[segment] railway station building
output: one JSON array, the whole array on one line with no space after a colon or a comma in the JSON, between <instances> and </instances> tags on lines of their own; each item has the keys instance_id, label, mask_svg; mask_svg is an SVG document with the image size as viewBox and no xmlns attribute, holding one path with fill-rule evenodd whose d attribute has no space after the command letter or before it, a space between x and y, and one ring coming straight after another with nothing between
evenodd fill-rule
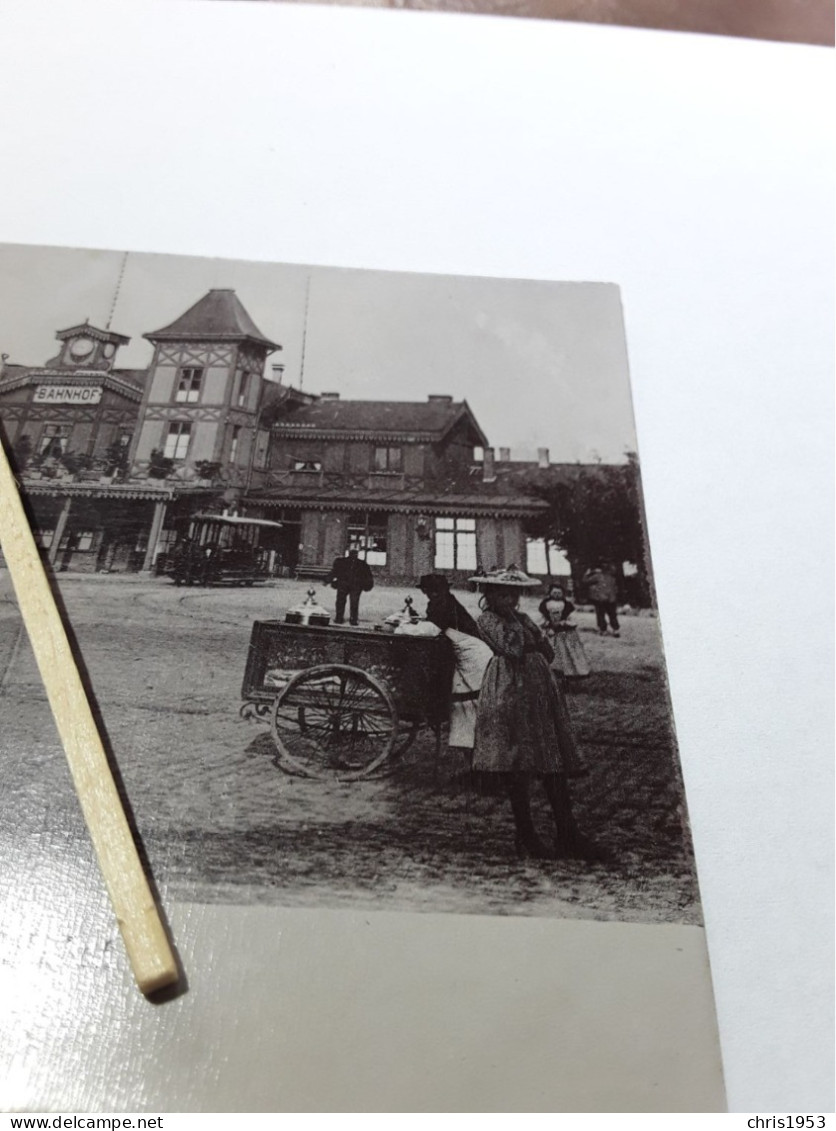
<instances>
[{"instance_id":1,"label":"railway station building","mask_svg":"<svg viewBox=\"0 0 836 1131\"><path fill-rule=\"evenodd\" d=\"M381 580L411 582L422 573L439 570L455 581L496 565L528 563L525 521L544 505L518 488L520 467L505 448L495 453L469 405L448 395L429 394L424 402L343 400L338 392L305 393L284 382L281 365L268 362L282 348L255 325L234 290L211 290L171 323L143 335L153 349L146 369L119 368L118 353L131 339L85 322L57 332L58 352L40 367L4 361L0 377L0 417L42 550L56 569L91 572L152 571L174 542L179 523L193 513L233 513L281 521L274 548L275 572L282 576L319 576L350 547L358 550ZM540 451L539 466L548 466L548 452Z\"/></svg>"},{"instance_id":2,"label":"railway station building","mask_svg":"<svg viewBox=\"0 0 836 1131\"><path fill-rule=\"evenodd\" d=\"M286 399L271 427L268 465L246 499L247 512L280 520L286 529L284 568L314 574L349 549L357 549L379 576L393 581L410 582L425 572L441 571L456 581L506 562L526 563L527 543L523 522L544 504L520 493L509 476L510 460L498 461L468 404L446 395L429 395L425 402L343 401L337 393L327 393L304 405Z\"/></svg>"}]
</instances>

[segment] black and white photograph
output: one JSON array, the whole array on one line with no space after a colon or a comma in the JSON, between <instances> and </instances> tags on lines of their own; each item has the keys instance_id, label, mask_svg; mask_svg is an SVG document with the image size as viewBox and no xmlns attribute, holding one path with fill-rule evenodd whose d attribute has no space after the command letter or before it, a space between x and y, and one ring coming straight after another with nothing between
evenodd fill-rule
<instances>
[{"instance_id":1,"label":"black and white photograph","mask_svg":"<svg viewBox=\"0 0 836 1131\"><path fill-rule=\"evenodd\" d=\"M379 4L140 0L7 0L1 9L0 432L14 475L0 459L0 1109L30 1113L305 1112L819 1112L832 1110L832 428L832 48L817 0L772 9L544 0L433 0Z\"/></svg>"},{"instance_id":2,"label":"black and white photograph","mask_svg":"<svg viewBox=\"0 0 836 1131\"><path fill-rule=\"evenodd\" d=\"M102 251L6 246L0 250L0 288L4 302L0 404L3 433L43 560L60 593L152 876L177 898L216 903L700 924L700 909L648 547L619 287L611 282L543 282L365 271ZM37 833L63 771L32 655L7 576L0 599L4 834ZM53 814L50 837L72 827Z\"/></svg>"}]
</instances>

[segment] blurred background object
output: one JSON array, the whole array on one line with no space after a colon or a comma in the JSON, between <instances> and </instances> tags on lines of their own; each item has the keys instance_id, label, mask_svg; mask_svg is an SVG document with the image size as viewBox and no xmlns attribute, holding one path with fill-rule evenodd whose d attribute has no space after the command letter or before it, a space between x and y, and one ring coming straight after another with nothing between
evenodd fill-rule
<instances>
[{"instance_id":1,"label":"blurred background object","mask_svg":"<svg viewBox=\"0 0 836 1131\"><path fill-rule=\"evenodd\" d=\"M834 6L831 0L338 0L347 4L386 8L459 12L584 22L830 46L834 45ZM314 0L328 4L334 0Z\"/></svg>"}]
</instances>

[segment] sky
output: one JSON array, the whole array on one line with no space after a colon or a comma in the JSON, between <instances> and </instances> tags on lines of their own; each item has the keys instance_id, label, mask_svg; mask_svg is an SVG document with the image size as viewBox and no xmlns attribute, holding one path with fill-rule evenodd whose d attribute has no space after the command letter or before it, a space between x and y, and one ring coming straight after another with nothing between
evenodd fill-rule
<instances>
[{"instance_id":1,"label":"sky","mask_svg":"<svg viewBox=\"0 0 836 1131\"><path fill-rule=\"evenodd\" d=\"M212 288L233 288L264 336L282 346L267 362L284 364L284 381L313 393L337 391L344 400L424 400L433 393L467 401L493 447L510 447L513 459L533 458L538 448L548 448L553 462L591 461L620 462L636 445L619 287L608 283L554 282L415 274L106 251L0 245L0 349L11 363L40 365L56 353L55 332L86 320L132 338L116 357L119 368L144 368L151 361L152 347L141 335L167 326Z\"/></svg>"}]
</instances>

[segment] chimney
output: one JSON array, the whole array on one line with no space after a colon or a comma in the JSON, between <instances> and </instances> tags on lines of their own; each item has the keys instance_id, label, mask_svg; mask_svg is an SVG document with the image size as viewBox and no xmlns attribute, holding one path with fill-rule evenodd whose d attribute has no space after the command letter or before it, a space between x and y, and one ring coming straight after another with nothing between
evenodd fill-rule
<instances>
[{"instance_id":1,"label":"chimney","mask_svg":"<svg viewBox=\"0 0 836 1131\"><path fill-rule=\"evenodd\" d=\"M504 447L500 447L499 452L499 461L505 463L510 462L511 455L510 452L510 448Z\"/></svg>"},{"instance_id":2,"label":"chimney","mask_svg":"<svg viewBox=\"0 0 836 1131\"><path fill-rule=\"evenodd\" d=\"M340 398L340 392L322 392L319 399L322 401L338 401Z\"/></svg>"},{"instance_id":3,"label":"chimney","mask_svg":"<svg viewBox=\"0 0 836 1131\"><path fill-rule=\"evenodd\" d=\"M447 405L452 404L453 399L451 395L428 395L428 403L435 404L443 404Z\"/></svg>"},{"instance_id":4,"label":"chimney","mask_svg":"<svg viewBox=\"0 0 836 1131\"><path fill-rule=\"evenodd\" d=\"M550 466L549 459L549 448L537 448L538 460L538 468L545 469Z\"/></svg>"},{"instance_id":5,"label":"chimney","mask_svg":"<svg viewBox=\"0 0 836 1131\"><path fill-rule=\"evenodd\" d=\"M494 482L496 478L494 464L494 448L485 446L483 454L483 482Z\"/></svg>"},{"instance_id":6,"label":"chimney","mask_svg":"<svg viewBox=\"0 0 836 1131\"><path fill-rule=\"evenodd\" d=\"M283 382L283 378L285 366L283 363L273 363L271 367L273 378L276 383L280 384Z\"/></svg>"}]
</instances>

